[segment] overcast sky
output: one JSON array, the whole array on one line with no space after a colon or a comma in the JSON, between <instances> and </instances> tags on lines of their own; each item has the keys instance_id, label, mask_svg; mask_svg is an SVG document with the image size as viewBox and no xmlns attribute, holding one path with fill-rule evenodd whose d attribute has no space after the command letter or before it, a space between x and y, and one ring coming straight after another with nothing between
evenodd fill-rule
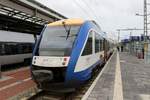
<instances>
[{"instance_id":1,"label":"overcast sky","mask_svg":"<svg viewBox=\"0 0 150 100\"><path fill-rule=\"evenodd\" d=\"M90 19L94 20L99 24L103 31L108 32L110 37L114 37L113 38L117 37L117 34L116 29L129 28L143 28L143 17L137 16L135 16L135 13L139 13L142 14L143 12L143 0L36 0L43 4L52 9L62 14L67 17L72 18L77 18ZM121 38L126 37L129 35L129 32L121 32ZM143 33L143 31L133 31L133 34L136 35Z\"/></svg>"}]
</instances>

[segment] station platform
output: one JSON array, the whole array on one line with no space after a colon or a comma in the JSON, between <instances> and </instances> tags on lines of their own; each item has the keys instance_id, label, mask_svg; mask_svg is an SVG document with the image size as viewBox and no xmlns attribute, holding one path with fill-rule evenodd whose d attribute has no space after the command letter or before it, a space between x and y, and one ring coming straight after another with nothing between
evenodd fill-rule
<instances>
[{"instance_id":1,"label":"station platform","mask_svg":"<svg viewBox=\"0 0 150 100\"><path fill-rule=\"evenodd\" d=\"M30 72L29 67L25 67L27 68L22 68L20 69L7 72L3 72L2 74L2 78L0 80L0 100L8 100L6 99L15 100L21 100L19 99L28 95L32 95L30 94L35 92L33 91L37 91L34 89L36 89L36 85L32 80L30 74Z\"/></svg>"},{"instance_id":2,"label":"station platform","mask_svg":"<svg viewBox=\"0 0 150 100\"><path fill-rule=\"evenodd\" d=\"M86 93L83 97L82 100L150 100L150 66L149 64L145 64L143 59L139 59L134 56L133 56L126 52L116 52L118 51L114 52L114 53L106 64L102 71L94 81L93 83Z\"/></svg>"}]
</instances>

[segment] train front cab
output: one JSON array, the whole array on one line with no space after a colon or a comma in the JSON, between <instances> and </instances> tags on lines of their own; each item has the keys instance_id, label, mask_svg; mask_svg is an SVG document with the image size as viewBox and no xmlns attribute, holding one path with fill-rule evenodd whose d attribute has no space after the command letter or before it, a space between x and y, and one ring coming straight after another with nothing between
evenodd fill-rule
<instances>
[{"instance_id":1,"label":"train front cab","mask_svg":"<svg viewBox=\"0 0 150 100\"><path fill-rule=\"evenodd\" d=\"M94 29L95 25L92 21L87 21L82 24L78 25L72 25L58 26L52 27L54 26L48 26L45 28L36 44L33 54L32 64L31 69L33 78L35 81L39 86L41 88L45 90L55 90L55 88L59 89L68 88L72 88L76 87L87 80L91 77L91 72L94 66L95 67L99 62L99 58L101 54L103 57L103 52L100 47L102 47L99 42L103 42L103 38L97 34L100 37L96 40L97 36L94 33L95 27ZM98 47L100 49L95 49ZM69 32L70 31L69 35L67 32ZM88 48L86 49L83 48Z\"/></svg>"},{"instance_id":2,"label":"train front cab","mask_svg":"<svg viewBox=\"0 0 150 100\"><path fill-rule=\"evenodd\" d=\"M52 90L56 87L60 89L66 86L65 85L66 72L72 51L74 45L75 39L76 41L77 34L83 21L77 20L76 20L72 22L69 20L66 21L60 21L50 24L45 27L41 33L41 34L35 45L34 51L33 52L33 56L32 60L31 71L33 78L40 88L47 90L51 89Z\"/></svg>"}]
</instances>

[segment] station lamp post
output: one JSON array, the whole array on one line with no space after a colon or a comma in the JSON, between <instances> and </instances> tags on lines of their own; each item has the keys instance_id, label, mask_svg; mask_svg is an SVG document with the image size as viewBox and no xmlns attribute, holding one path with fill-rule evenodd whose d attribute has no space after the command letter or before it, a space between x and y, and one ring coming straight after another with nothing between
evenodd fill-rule
<instances>
[{"instance_id":1,"label":"station lamp post","mask_svg":"<svg viewBox=\"0 0 150 100\"><path fill-rule=\"evenodd\" d=\"M147 13L147 5L150 5L150 3L147 3L147 0L144 0L144 9L143 13L144 11L143 15L139 14L135 14L138 16L143 16L143 22L144 26L143 24L144 29L143 33L144 37L144 44L143 42L144 48L144 57L146 63L148 59L150 60L150 57L149 59L148 56L148 52L149 54L148 49L148 42L147 38L148 34L148 25L147 18L150 14Z\"/></svg>"}]
</instances>

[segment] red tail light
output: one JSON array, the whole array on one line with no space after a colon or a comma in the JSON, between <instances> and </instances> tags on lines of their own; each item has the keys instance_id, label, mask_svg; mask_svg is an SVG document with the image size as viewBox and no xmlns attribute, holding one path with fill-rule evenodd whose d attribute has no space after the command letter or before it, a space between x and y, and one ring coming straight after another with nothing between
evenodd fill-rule
<instances>
[{"instance_id":1,"label":"red tail light","mask_svg":"<svg viewBox=\"0 0 150 100\"><path fill-rule=\"evenodd\" d=\"M67 61L67 58L64 58L64 61Z\"/></svg>"}]
</instances>

